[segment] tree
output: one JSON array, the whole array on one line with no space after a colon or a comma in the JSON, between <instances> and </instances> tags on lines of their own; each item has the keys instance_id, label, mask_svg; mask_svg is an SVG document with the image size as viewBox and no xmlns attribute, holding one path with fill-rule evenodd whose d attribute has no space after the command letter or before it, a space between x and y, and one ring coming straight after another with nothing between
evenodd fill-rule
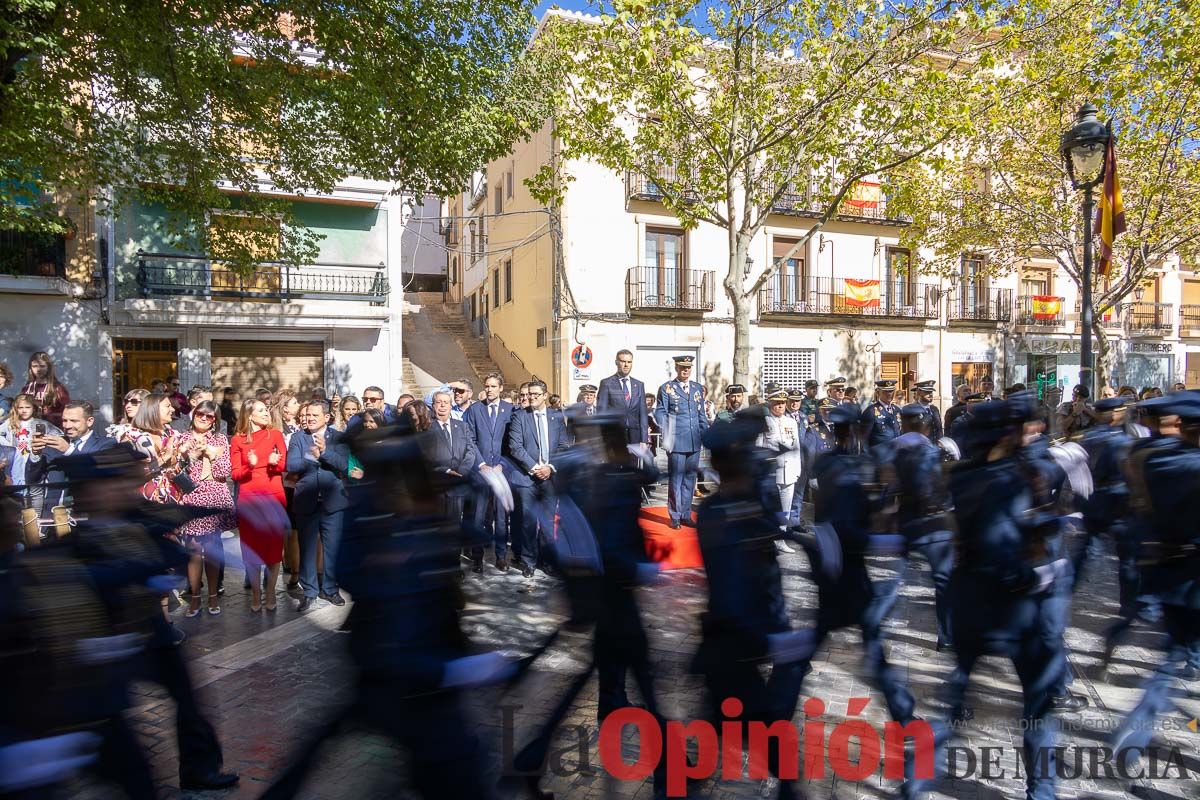
<instances>
[{"instance_id":1,"label":"tree","mask_svg":"<svg viewBox=\"0 0 1200 800\"><path fill-rule=\"evenodd\" d=\"M652 177L665 202L686 228L706 221L728 232L728 266L722 285L734 308L733 381L748 382L752 301L777 269L773 262L753 272L746 258L750 244L782 197L800 194L817 213L793 252L803 248L839 210L862 179L886 180L895 169L924 158L953 136L970 130L981 110L1007 102L1008 79L991 68L1009 51L1030 44L1031 27L1047 14L1040 4L998 4L931 0L881 4L871 0L737 0L712 4L690 0L614 0L611 12L587 24L576 19L545 27L536 44L542 55L563 65L553 129L561 145L561 162L588 157L618 172L632 171ZM534 189L547 199L562 191L571 178L551 167L541 173Z\"/></svg>"},{"instance_id":2,"label":"tree","mask_svg":"<svg viewBox=\"0 0 1200 800\"><path fill-rule=\"evenodd\" d=\"M918 269L954 275L962 252L985 252L988 272L1005 273L1021 267L1033 257L1051 258L1081 289L1083 229L1080 193L1071 188L1059 150L1060 135L1074 124L1076 110L1087 100L1097 105L1115 133L1127 231L1116 240L1109 276L1093 276L1097 384L1105 385L1114 354L1102 318L1120 307L1151 270L1173 254L1187 263L1196 257L1200 240L1200 160L1197 156L1200 44L1188 33L1197 24L1194 8L1178 0L1153 0L1133 7L1096 2L1081 3L1063 17L1043 47L1023 53L1014 63L1015 79L1028 87L1021 100L979 118L976 128L947 147L939 173L913 168L898 181L897 200L914 218L904 236L923 257Z\"/></svg>"},{"instance_id":3,"label":"tree","mask_svg":"<svg viewBox=\"0 0 1200 800\"><path fill-rule=\"evenodd\" d=\"M0 229L60 230L69 224L38 199L47 191L117 187L166 203L181 231L238 265L279 247L279 227L247 225L213 240L197 221L213 210L232 209L254 216L286 214L287 205L263 192L265 186L280 194L328 193L339 179L350 174L392 182L415 192L448 192L464 184L478 164L502 153L543 117L532 71L515 70L532 26L531 0L359 0L352 2L204 0L113 3L106 0L0 0ZM282 258L311 257L314 241L284 218Z\"/></svg>"}]
</instances>

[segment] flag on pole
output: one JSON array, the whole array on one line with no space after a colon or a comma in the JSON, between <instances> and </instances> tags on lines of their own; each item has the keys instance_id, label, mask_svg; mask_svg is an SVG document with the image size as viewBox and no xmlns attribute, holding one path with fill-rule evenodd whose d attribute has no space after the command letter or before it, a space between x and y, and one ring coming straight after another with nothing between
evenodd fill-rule
<instances>
[{"instance_id":1,"label":"flag on pole","mask_svg":"<svg viewBox=\"0 0 1200 800\"><path fill-rule=\"evenodd\" d=\"M1126 229L1121 191L1118 177L1115 147L1115 138L1110 134L1106 148L1103 187L1097 216L1095 221L1094 232L1100 239L1100 258L1097 272L1101 276L1106 276L1111 267L1113 242Z\"/></svg>"},{"instance_id":2,"label":"flag on pole","mask_svg":"<svg viewBox=\"0 0 1200 800\"><path fill-rule=\"evenodd\" d=\"M866 308L879 308L881 303L880 280L861 280L846 278L844 282L844 299L847 307L859 309Z\"/></svg>"}]
</instances>

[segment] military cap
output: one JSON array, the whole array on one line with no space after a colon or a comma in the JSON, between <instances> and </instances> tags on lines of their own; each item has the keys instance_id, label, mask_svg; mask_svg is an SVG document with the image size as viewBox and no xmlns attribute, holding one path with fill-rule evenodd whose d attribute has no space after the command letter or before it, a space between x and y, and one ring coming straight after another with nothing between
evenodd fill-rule
<instances>
[{"instance_id":1,"label":"military cap","mask_svg":"<svg viewBox=\"0 0 1200 800\"><path fill-rule=\"evenodd\" d=\"M981 393L976 393L968 395L965 399L966 404L977 404L986 401L987 396Z\"/></svg>"},{"instance_id":2,"label":"military cap","mask_svg":"<svg viewBox=\"0 0 1200 800\"><path fill-rule=\"evenodd\" d=\"M585 384L580 387L580 392L589 393L596 393L598 390L596 386L589 384Z\"/></svg>"},{"instance_id":3,"label":"military cap","mask_svg":"<svg viewBox=\"0 0 1200 800\"><path fill-rule=\"evenodd\" d=\"M715 453L729 452L740 448L753 446L764 427L765 419L759 406L757 410L745 409L735 414L733 420L729 423L710 426L704 433L701 442L704 447Z\"/></svg>"},{"instance_id":4,"label":"military cap","mask_svg":"<svg viewBox=\"0 0 1200 800\"><path fill-rule=\"evenodd\" d=\"M920 391L929 392L933 392L937 381L930 379L917 382L914 386L914 388Z\"/></svg>"},{"instance_id":5,"label":"military cap","mask_svg":"<svg viewBox=\"0 0 1200 800\"><path fill-rule=\"evenodd\" d=\"M1185 420L1195 420L1200 419L1200 392L1193 390L1188 390L1141 402L1138 406L1157 416L1176 415Z\"/></svg>"},{"instance_id":6,"label":"military cap","mask_svg":"<svg viewBox=\"0 0 1200 800\"><path fill-rule=\"evenodd\" d=\"M745 394L746 391L744 386L740 384L731 384L725 388L725 395L740 394Z\"/></svg>"},{"instance_id":7,"label":"military cap","mask_svg":"<svg viewBox=\"0 0 1200 800\"><path fill-rule=\"evenodd\" d=\"M694 365L695 357L692 355L676 355L673 359L677 365L690 366Z\"/></svg>"},{"instance_id":8,"label":"military cap","mask_svg":"<svg viewBox=\"0 0 1200 800\"><path fill-rule=\"evenodd\" d=\"M861 413L857 406L846 404L842 404L834 407L829 414L830 421L836 425L845 425L858 423L860 419Z\"/></svg>"},{"instance_id":9,"label":"military cap","mask_svg":"<svg viewBox=\"0 0 1200 800\"><path fill-rule=\"evenodd\" d=\"M1095 409L1100 412L1111 411L1125 406L1129 401L1123 397L1112 397L1110 398L1103 398L1096 402Z\"/></svg>"},{"instance_id":10,"label":"military cap","mask_svg":"<svg viewBox=\"0 0 1200 800\"><path fill-rule=\"evenodd\" d=\"M994 400L976 404L970 419L970 426L977 430L1009 427L1023 418L1010 402L1002 400Z\"/></svg>"},{"instance_id":11,"label":"military cap","mask_svg":"<svg viewBox=\"0 0 1200 800\"><path fill-rule=\"evenodd\" d=\"M804 388L806 389L815 388L819 388L820 385L818 381L813 379L805 381Z\"/></svg>"},{"instance_id":12,"label":"military cap","mask_svg":"<svg viewBox=\"0 0 1200 800\"><path fill-rule=\"evenodd\" d=\"M787 390L780 388L768 394L766 398L767 402L786 402L789 398L789 394Z\"/></svg>"},{"instance_id":13,"label":"military cap","mask_svg":"<svg viewBox=\"0 0 1200 800\"><path fill-rule=\"evenodd\" d=\"M847 382L847 379L841 376L837 376L825 382L825 387L840 388L844 388Z\"/></svg>"},{"instance_id":14,"label":"military cap","mask_svg":"<svg viewBox=\"0 0 1200 800\"><path fill-rule=\"evenodd\" d=\"M803 390L799 388L795 388L788 390L788 399L797 401L805 399L805 395Z\"/></svg>"},{"instance_id":15,"label":"military cap","mask_svg":"<svg viewBox=\"0 0 1200 800\"><path fill-rule=\"evenodd\" d=\"M836 408L840 405L827 397L826 398L822 398L818 406L818 410L827 410Z\"/></svg>"},{"instance_id":16,"label":"military cap","mask_svg":"<svg viewBox=\"0 0 1200 800\"><path fill-rule=\"evenodd\" d=\"M875 381L875 388L878 390L896 390L897 381L892 379L885 379Z\"/></svg>"},{"instance_id":17,"label":"military cap","mask_svg":"<svg viewBox=\"0 0 1200 800\"><path fill-rule=\"evenodd\" d=\"M782 384L776 381L769 381L763 385L763 396L768 398L773 394L780 391L784 391Z\"/></svg>"},{"instance_id":18,"label":"military cap","mask_svg":"<svg viewBox=\"0 0 1200 800\"><path fill-rule=\"evenodd\" d=\"M904 406L900 410L900 414L902 418L918 418L926 416L930 413L929 409L925 406L918 403L911 403Z\"/></svg>"}]
</instances>

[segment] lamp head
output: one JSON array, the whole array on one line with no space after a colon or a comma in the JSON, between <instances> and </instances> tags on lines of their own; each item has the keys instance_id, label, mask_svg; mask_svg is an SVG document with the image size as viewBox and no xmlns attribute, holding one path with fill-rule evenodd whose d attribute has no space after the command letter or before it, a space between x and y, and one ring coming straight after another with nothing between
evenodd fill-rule
<instances>
[{"instance_id":1,"label":"lamp head","mask_svg":"<svg viewBox=\"0 0 1200 800\"><path fill-rule=\"evenodd\" d=\"M1108 129L1098 121L1096 108L1089 102L1084 104L1078 112L1075 125L1063 134L1060 149L1073 187L1077 190L1093 189L1103 178L1105 149L1110 136Z\"/></svg>"}]
</instances>

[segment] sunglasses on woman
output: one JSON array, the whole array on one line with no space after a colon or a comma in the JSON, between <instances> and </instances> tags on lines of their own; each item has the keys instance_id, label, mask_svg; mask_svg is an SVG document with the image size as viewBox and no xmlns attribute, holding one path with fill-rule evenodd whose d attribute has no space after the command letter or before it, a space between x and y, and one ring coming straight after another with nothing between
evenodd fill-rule
<instances>
[{"instance_id":1,"label":"sunglasses on woman","mask_svg":"<svg viewBox=\"0 0 1200 800\"><path fill-rule=\"evenodd\" d=\"M205 412L201 413L193 414L193 418L198 419L213 421L215 421L216 417L214 414Z\"/></svg>"}]
</instances>

